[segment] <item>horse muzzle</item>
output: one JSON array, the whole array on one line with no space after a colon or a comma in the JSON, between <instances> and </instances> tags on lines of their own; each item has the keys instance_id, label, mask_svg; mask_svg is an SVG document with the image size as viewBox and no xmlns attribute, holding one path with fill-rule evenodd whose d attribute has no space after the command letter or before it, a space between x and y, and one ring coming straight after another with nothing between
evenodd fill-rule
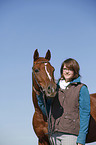
<instances>
[{"instance_id":1,"label":"horse muzzle","mask_svg":"<svg viewBox=\"0 0 96 145\"><path fill-rule=\"evenodd\" d=\"M47 98L48 97L55 97L56 93L56 85L52 86L53 85L50 85L47 87L48 88L43 90Z\"/></svg>"}]
</instances>

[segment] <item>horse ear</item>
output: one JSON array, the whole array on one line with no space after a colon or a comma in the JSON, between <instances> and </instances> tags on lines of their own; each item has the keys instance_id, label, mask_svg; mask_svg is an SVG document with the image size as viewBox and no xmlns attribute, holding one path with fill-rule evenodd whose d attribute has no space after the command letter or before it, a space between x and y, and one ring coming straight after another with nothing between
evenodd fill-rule
<instances>
[{"instance_id":1,"label":"horse ear","mask_svg":"<svg viewBox=\"0 0 96 145\"><path fill-rule=\"evenodd\" d=\"M47 59L49 61L51 58L51 53L49 49L46 54L45 59Z\"/></svg>"},{"instance_id":2,"label":"horse ear","mask_svg":"<svg viewBox=\"0 0 96 145\"><path fill-rule=\"evenodd\" d=\"M39 58L39 54L37 48L34 53L34 61L38 59Z\"/></svg>"}]
</instances>

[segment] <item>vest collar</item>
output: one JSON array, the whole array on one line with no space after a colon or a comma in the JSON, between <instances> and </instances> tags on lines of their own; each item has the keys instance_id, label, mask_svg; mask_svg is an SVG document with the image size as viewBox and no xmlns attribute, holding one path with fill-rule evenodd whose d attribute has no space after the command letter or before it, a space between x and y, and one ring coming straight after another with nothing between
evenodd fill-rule
<instances>
[{"instance_id":1,"label":"vest collar","mask_svg":"<svg viewBox=\"0 0 96 145\"><path fill-rule=\"evenodd\" d=\"M76 85L81 83L80 79L80 75L79 77L70 82L68 86L66 87L69 87L71 85ZM59 84L60 80L59 80L57 84L57 88L60 88Z\"/></svg>"}]
</instances>

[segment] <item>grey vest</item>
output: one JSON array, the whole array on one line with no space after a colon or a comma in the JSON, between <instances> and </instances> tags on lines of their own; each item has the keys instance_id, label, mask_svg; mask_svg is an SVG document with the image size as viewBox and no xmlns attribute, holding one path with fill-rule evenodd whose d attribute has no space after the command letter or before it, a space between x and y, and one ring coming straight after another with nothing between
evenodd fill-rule
<instances>
[{"instance_id":1,"label":"grey vest","mask_svg":"<svg viewBox=\"0 0 96 145\"><path fill-rule=\"evenodd\" d=\"M57 92L57 94L52 103L51 109L49 115L49 122L50 126L48 127L51 129L49 129L51 133L54 132L60 132L72 134L77 135L79 134L80 125L79 108L79 94L81 87L85 84L77 83L73 83L71 84L64 90L63 90L59 88Z\"/></svg>"}]
</instances>

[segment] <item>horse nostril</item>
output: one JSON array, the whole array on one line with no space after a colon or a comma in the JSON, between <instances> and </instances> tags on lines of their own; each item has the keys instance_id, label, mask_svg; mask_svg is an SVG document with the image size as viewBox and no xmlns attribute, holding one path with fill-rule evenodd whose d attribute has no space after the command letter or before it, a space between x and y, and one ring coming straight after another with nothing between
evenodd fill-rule
<instances>
[{"instance_id":1,"label":"horse nostril","mask_svg":"<svg viewBox=\"0 0 96 145\"><path fill-rule=\"evenodd\" d=\"M50 86L49 85L48 90L50 90Z\"/></svg>"}]
</instances>

